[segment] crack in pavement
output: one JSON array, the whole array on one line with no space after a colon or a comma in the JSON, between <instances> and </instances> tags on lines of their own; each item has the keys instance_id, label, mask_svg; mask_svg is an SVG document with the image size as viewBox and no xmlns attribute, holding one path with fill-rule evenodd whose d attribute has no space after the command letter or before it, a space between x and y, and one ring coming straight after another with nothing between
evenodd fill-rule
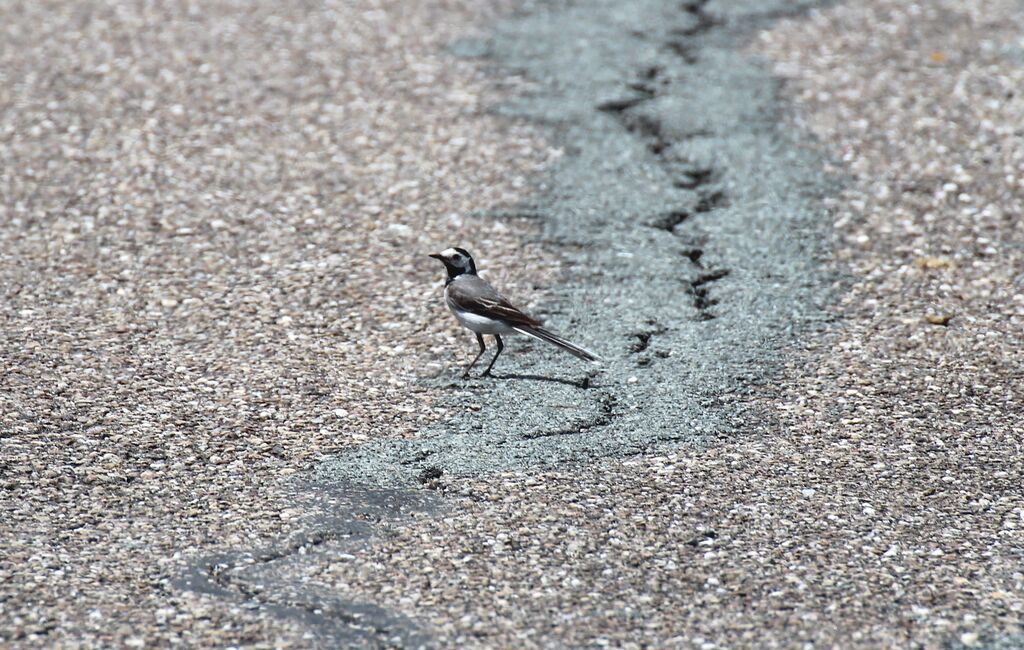
<instances>
[{"instance_id":1,"label":"crack in pavement","mask_svg":"<svg viewBox=\"0 0 1024 650\"><path fill-rule=\"evenodd\" d=\"M674 154L673 147L677 143L687 139L711 136L709 132L702 129L668 138L663 123L655 116L635 112L631 110L658 97L659 89L643 83L628 83L627 88L642 94L598 103L597 110L613 115L626 130L644 141L649 151L657 158L668 174L677 177L672 183L676 189L697 190L697 201L689 207L672 209L658 216L647 225L670 232L694 215L712 211L727 203L726 193L712 184L720 175L712 167L696 167L684 158ZM719 23L703 14L704 1L686 4L684 10L697 17L698 25L681 30L677 29L670 30L672 34L693 36L707 31ZM650 81L657 78L664 68L652 66L641 72L639 76ZM688 65L696 65L696 58L687 55L683 61ZM673 49L678 55L678 46Z\"/></svg>"},{"instance_id":2,"label":"crack in pavement","mask_svg":"<svg viewBox=\"0 0 1024 650\"><path fill-rule=\"evenodd\" d=\"M617 401L614 395L606 392L601 394L600 401L600 410L595 414L578 423L562 429L525 434L521 437L526 440L533 440L538 438L568 435L574 435L607 425L615 419Z\"/></svg>"},{"instance_id":3,"label":"crack in pavement","mask_svg":"<svg viewBox=\"0 0 1024 650\"><path fill-rule=\"evenodd\" d=\"M316 645L330 647L361 645L383 648L427 648L433 645L429 635L410 619L373 604L339 597L337 590L327 585L294 584L289 575L297 566L322 558L325 562L354 557L353 553L371 543L376 529L383 523L395 524L407 520L414 513L433 513L439 504L431 495L400 490L367 489L360 485L340 483L301 483L294 484L295 499L305 509L304 528L291 537L253 551L217 553L197 560L173 585L176 589L205 594L239 604L243 609L263 611L285 620L296 621L315 631Z\"/></svg>"},{"instance_id":4,"label":"crack in pavement","mask_svg":"<svg viewBox=\"0 0 1024 650\"><path fill-rule=\"evenodd\" d=\"M698 318L702 320L710 320L716 317L711 311L711 307L718 304L719 300L709 295L710 289L707 285L722 279L730 273L730 269L719 269L702 274L690 282L690 291L693 297L693 303L699 314Z\"/></svg>"},{"instance_id":5,"label":"crack in pavement","mask_svg":"<svg viewBox=\"0 0 1024 650\"><path fill-rule=\"evenodd\" d=\"M629 349L630 354L638 355L636 362L636 366L642 368L651 364L654 360L650 354L643 354L651 348L654 337L668 332L668 328L653 320L648 320L649 329L632 333L637 340ZM669 357L671 353L669 349L657 348L653 350L653 357L664 359Z\"/></svg>"}]
</instances>

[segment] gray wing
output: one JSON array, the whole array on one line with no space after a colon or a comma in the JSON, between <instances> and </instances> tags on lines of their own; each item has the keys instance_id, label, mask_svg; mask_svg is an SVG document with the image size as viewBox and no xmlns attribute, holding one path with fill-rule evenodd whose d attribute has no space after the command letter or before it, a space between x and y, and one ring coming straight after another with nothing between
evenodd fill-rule
<instances>
[{"instance_id":1,"label":"gray wing","mask_svg":"<svg viewBox=\"0 0 1024 650\"><path fill-rule=\"evenodd\" d=\"M480 314L491 318L503 320L513 324L524 325L535 327L542 325L542 322L527 315L512 305L509 301L486 282L475 275L461 275L454 280L447 286L447 299L453 308Z\"/></svg>"}]
</instances>

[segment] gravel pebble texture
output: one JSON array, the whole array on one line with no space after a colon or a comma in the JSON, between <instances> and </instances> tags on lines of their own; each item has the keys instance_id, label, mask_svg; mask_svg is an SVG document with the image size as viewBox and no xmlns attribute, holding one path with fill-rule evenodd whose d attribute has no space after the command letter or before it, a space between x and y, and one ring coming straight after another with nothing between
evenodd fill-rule
<instances>
[{"instance_id":1,"label":"gravel pebble texture","mask_svg":"<svg viewBox=\"0 0 1024 650\"><path fill-rule=\"evenodd\" d=\"M503 223L465 217L483 206L513 204L528 178L558 156L533 129L482 114L498 88L522 89L515 77L490 86L474 66L439 56L439 48L496 11L458 3L375 2L368 5L234 4L137 6L53 2L5 6L0 24L0 289L3 293L0 404L0 539L11 540L0 557L0 643L13 646L310 645L307 628L205 596L174 590L172 581L201 549L251 547L302 527L284 482L324 453L380 436L404 436L443 416L415 377L445 368L466 338L438 316L435 264L412 255L472 235L500 269L526 268L538 251ZM1019 2L864 0L785 20L755 39L750 50L773 61L797 105L792 127L812 132L849 184L834 200L835 262L850 278L832 330L794 350L784 372L746 405L763 416L735 437L677 451L556 469L437 481L447 504L437 516L384 524L371 542L303 567L302 581L410 616L446 647L908 648L1024 646L1024 418L1021 390L1024 361L1024 149L1019 120L1024 111L1024 17ZM498 279L515 296L534 288L521 275Z\"/></svg>"},{"instance_id":2,"label":"gravel pebble texture","mask_svg":"<svg viewBox=\"0 0 1024 650\"><path fill-rule=\"evenodd\" d=\"M488 79L474 66L442 53L445 45L492 19L501 6L449 1L385 2L7 3L0 9L0 534L0 645L206 645L303 643L300 631L210 599L173 590L170 582L202 548L243 546L292 531L298 513L282 486L325 453L375 437L406 435L442 415L415 379L446 367L468 342L449 324L438 296L442 269L424 255L460 241L474 241L489 260L530 260L536 251L503 223L466 217L481 206L514 203L527 179L557 156L529 127L486 114L503 86L519 87L515 77ZM513 296L533 285L512 274L499 280ZM517 274L516 263L494 264Z\"/></svg>"}]
</instances>

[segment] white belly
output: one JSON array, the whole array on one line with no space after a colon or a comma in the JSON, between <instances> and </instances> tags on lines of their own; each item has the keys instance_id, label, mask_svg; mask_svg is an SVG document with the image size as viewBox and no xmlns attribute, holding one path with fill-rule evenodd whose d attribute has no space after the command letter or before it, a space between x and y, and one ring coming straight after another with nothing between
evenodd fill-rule
<instances>
[{"instance_id":1,"label":"white belly","mask_svg":"<svg viewBox=\"0 0 1024 650\"><path fill-rule=\"evenodd\" d=\"M453 309L453 313L461 325L477 333L490 335L515 333L514 329L503 322L467 312Z\"/></svg>"}]
</instances>

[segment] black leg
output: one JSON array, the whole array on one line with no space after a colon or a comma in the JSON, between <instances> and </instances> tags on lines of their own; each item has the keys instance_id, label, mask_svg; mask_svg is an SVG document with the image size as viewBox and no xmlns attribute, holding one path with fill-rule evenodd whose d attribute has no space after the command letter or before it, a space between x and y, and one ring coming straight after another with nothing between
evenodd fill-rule
<instances>
[{"instance_id":1,"label":"black leg","mask_svg":"<svg viewBox=\"0 0 1024 650\"><path fill-rule=\"evenodd\" d=\"M489 376L491 369L498 357L501 353L503 349L503 343L501 337L495 333L494 337L496 341L497 345L497 351L492 360L485 371L483 372L481 376Z\"/></svg>"},{"instance_id":2,"label":"black leg","mask_svg":"<svg viewBox=\"0 0 1024 650\"><path fill-rule=\"evenodd\" d=\"M475 365L486 349L483 337L480 333L476 333L476 337L479 345L479 352L470 364L465 369L462 376L467 378L471 369Z\"/></svg>"}]
</instances>

